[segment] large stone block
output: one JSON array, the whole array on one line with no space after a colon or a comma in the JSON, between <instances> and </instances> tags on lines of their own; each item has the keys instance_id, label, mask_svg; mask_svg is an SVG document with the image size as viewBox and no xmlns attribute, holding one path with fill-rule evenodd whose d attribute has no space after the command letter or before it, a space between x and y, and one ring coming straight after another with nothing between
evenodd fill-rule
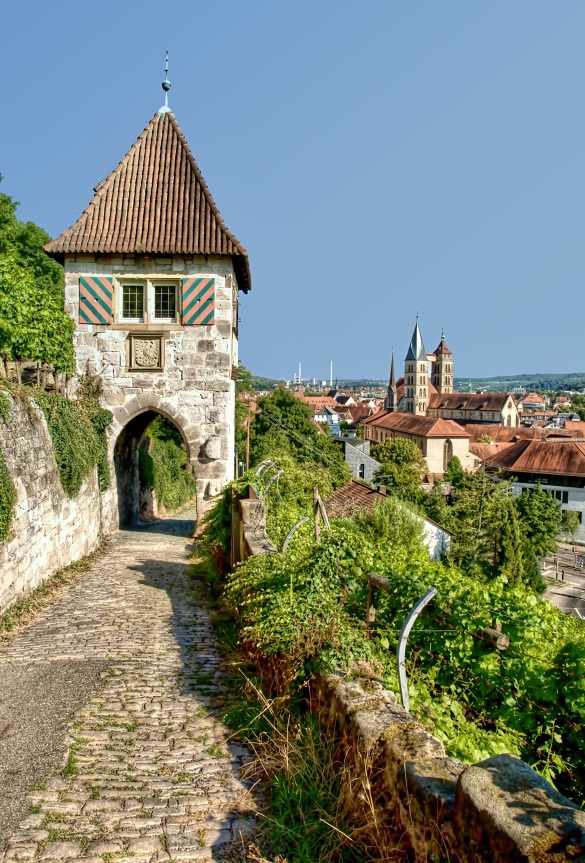
<instances>
[{"instance_id":1,"label":"large stone block","mask_svg":"<svg viewBox=\"0 0 585 863\"><path fill-rule=\"evenodd\" d=\"M585 858L585 814L522 761L509 755L499 755L464 769L458 778L455 801L455 826L461 842L461 860L465 863L473 863L477 860L487 863L515 863L519 861L554 861L554 863Z\"/></svg>"}]
</instances>

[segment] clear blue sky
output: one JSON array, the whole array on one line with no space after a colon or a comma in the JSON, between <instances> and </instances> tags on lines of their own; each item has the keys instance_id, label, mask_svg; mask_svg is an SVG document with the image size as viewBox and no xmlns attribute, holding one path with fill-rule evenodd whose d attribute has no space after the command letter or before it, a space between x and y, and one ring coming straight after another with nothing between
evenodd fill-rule
<instances>
[{"instance_id":1,"label":"clear blue sky","mask_svg":"<svg viewBox=\"0 0 585 863\"><path fill-rule=\"evenodd\" d=\"M1 189L21 202L19 217L36 221L54 237L70 225L90 201L93 186L111 171L161 105L165 46L170 50L171 105L228 226L249 250L254 288L242 301L240 358L257 374L291 377L301 359L305 375L327 376L331 359L339 377L387 376L392 343L401 362L406 352L417 308L427 350L435 348L443 325L458 375L584 371L585 191L585 3L581 0L493 0L481 3L457 0L268 2L264 0L212 3L141 0L40 3L10 3L2 12L3 107L0 140Z\"/></svg>"}]
</instances>

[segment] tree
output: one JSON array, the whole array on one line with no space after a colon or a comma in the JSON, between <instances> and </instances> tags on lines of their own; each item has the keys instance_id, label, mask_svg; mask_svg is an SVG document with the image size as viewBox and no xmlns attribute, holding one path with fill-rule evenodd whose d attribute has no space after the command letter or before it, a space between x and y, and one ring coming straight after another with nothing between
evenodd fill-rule
<instances>
[{"instance_id":1,"label":"tree","mask_svg":"<svg viewBox=\"0 0 585 863\"><path fill-rule=\"evenodd\" d=\"M452 510L448 504L445 495L442 491L440 482L435 481L430 492L424 495L421 502L427 516L434 521L447 529L451 529L453 520Z\"/></svg>"},{"instance_id":2,"label":"tree","mask_svg":"<svg viewBox=\"0 0 585 863\"><path fill-rule=\"evenodd\" d=\"M561 528L562 513L560 506L552 496L545 493L539 484L533 488L525 491L516 501L516 506L526 534L538 556L542 556L550 552L556 551L557 545L556 540Z\"/></svg>"},{"instance_id":3,"label":"tree","mask_svg":"<svg viewBox=\"0 0 585 863\"><path fill-rule=\"evenodd\" d=\"M571 510L562 510L560 533L564 534L572 539L580 526L579 513Z\"/></svg>"},{"instance_id":4,"label":"tree","mask_svg":"<svg viewBox=\"0 0 585 863\"><path fill-rule=\"evenodd\" d=\"M7 195L0 193L0 256L14 252L19 264L32 273L39 289L44 292L51 293L62 300L64 284L63 267L44 252L43 247L51 238L44 230L32 222L22 223L15 214L19 204Z\"/></svg>"},{"instance_id":5,"label":"tree","mask_svg":"<svg viewBox=\"0 0 585 863\"><path fill-rule=\"evenodd\" d=\"M258 411L251 426L251 464L256 464L268 457L274 458L281 454L293 455L301 464L311 462L326 466L331 475L335 488L350 480L351 473L346 463L341 449L329 436L324 434L315 422L309 406L284 388L277 388L275 391L258 399Z\"/></svg>"},{"instance_id":6,"label":"tree","mask_svg":"<svg viewBox=\"0 0 585 863\"><path fill-rule=\"evenodd\" d=\"M19 370L21 359L28 359L51 363L56 371L72 371L74 364L73 341L74 322L63 310L62 304L56 294L44 290L42 281L37 281L31 272L19 265L16 255L12 252L6 255L0 255L0 350L16 362Z\"/></svg>"},{"instance_id":7,"label":"tree","mask_svg":"<svg viewBox=\"0 0 585 863\"><path fill-rule=\"evenodd\" d=\"M62 267L44 253L43 245L50 240L49 235L32 222L22 223L15 215L18 204L8 195L0 194L0 353L16 361L19 380L21 359L30 359L53 364L55 372L72 371L74 362L73 344L74 322L64 311L64 284Z\"/></svg>"},{"instance_id":8,"label":"tree","mask_svg":"<svg viewBox=\"0 0 585 863\"><path fill-rule=\"evenodd\" d=\"M236 395L235 404L235 446L238 451L238 457L240 461L245 460L247 440L247 425L249 418L250 410L249 403L254 391L253 377L250 371L240 362L238 369L238 375L235 388Z\"/></svg>"},{"instance_id":9,"label":"tree","mask_svg":"<svg viewBox=\"0 0 585 863\"><path fill-rule=\"evenodd\" d=\"M453 487L459 487L462 485L465 475L464 471L459 458L457 456L453 456L449 462L447 468L445 475L445 480L452 483Z\"/></svg>"},{"instance_id":10,"label":"tree","mask_svg":"<svg viewBox=\"0 0 585 863\"><path fill-rule=\"evenodd\" d=\"M421 497L421 483L428 470L427 464L415 443L411 440L400 438L386 440L382 443L372 447L372 454L382 465L375 475L374 481L385 486L397 496L405 500L418 501Z\"/></svg>"}]
</instances>

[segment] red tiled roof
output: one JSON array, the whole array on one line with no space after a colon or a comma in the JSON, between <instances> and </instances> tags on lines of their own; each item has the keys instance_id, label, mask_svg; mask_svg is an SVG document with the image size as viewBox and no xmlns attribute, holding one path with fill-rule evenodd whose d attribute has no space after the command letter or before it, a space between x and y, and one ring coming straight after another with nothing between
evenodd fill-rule
<instances>
[{"instance_id":1,"label":"red tiled roof","mask_svg":"<svg viewBox=\"0 0 585 863\"><path fill-rule=\"evenodd\" d=\"M479 394L457 393L442 394L438 393L429 397L429 408L436 409L453 409L497 411L502 410L508 398L507 394Z\"/></svg>"},{"instance_id":2,"label":"red tiled roof","mask_svg":"<svg viewBox=\"0 0 585 863\"><path fill-rule=\"evenodd\" d=\"M60 260L67 254L80 253L118 254L123 253L182 255L202 254L231 256L240 288L246 292L252 287L247 251L227 228L195 160L173 114L157 113L132 147L112 173L96 187L96 194L86 209L73 226L44 247L48 254Z\"/></svg>"},{"instance_id":3,"label":"red tiled roof","mask_svg":"<svg viewBox=\"0 0 585 863\"><path fill-rule=\"evenodd\" d=\"M583 433L583 436L585 436L585 422L581 421L571 420L564 420L564 429L568 431L579 431Z\"/></svg>"},{"instance_id":4,"label":"red tiled roof","mask_svg":"<svg viewBox=\"0 0 585 863\"><path fill-rule=\"evenodd\" d=\"M371 510L376 502L385 500L386 496L375 489L369 488L354 480L337 489L324 503L328 515L333 518L351 518L360 510Z\"/></svg>"},{"instance_id":5,"label":"red tiled roof","mask_svg":"<svg viewBox=\"0 0 585 863\"><path fill-rule=\"evenodd\" d=\"M539 395L535 393L530 393L530 394L520 399L522 403L529 403L544 404L545 402L544 397Z\"/></svg>"},{"instance_id":6,"label":"red tiled roof","mask_svg":"<svg viewBox=\"0 0 585 863\"><path fill-rule=\"evenodd\" d=\"M469 452L484 461L488 461L491 457L508 448L514 445L514 441L496 442L490 444L485 442L479 443L475 441L471 441L469 445Z\"/></svg>"},{"instance_id":7,"label":"red tiled roof","mask_svg":"<svg viewBox=\"0 0 585 863\"><path fill-rule=\"evenodd\" d=\"M462 426L451 420L433 417L419 416L406 413L380 411L372 416L365 419L362 424L383 428L394 431L416 435L423 437L470 437L469 433L464 430Z\"/></svg>"},{"instance_id":8,"label":"red tiled roof","mask_svg":"<svg viewBox=\"0 0 585 863\"><path fill-rule=\"evenodd\" d=\"M325 406L335 408L338 404L336 400L327 396L309 395L304 395L301 393L294 392L293 394L302 401L317 408L322 408Z\"/></svg>"},{"instance_id":9,"label":"red tiled roof","mask_svg":"<svg viewBox=\"0 0 585 863\"><path fill-rule=\"evenodd\" d=\"M552 474L568 476L585 476L585 439L564 439L560 438L544 440L521 440L512 446L490 458L487 462L492 466L502 468L511 472L518 472L542 474Z\"/></svg>"},{"instance_id":10,"label":"red tiled roof","mask_svg":"<svg viewBox=\"0 0 585 863\"><path fill-rule=\"evenodd\" d=\"M572 432L559 429L546 429L522 426L512 427L479 423L471 423L464 426L467 432L470 434L472 441L477 441L479 437L486 435L490 436L495 442L515 442L521 439L540 439L554 435L570 437ZM585 424L584 425L583 432L585 437Z\"/></svg>"},{"instance_id":11,"label":"red tiled roof","mask_svg":"<svg viewBox=\"0 0 585 863\"><path fill-rule=\"evenodd\" d=\"M442 338L439 344L435 351L435 355L439 354L452 355L452 353L446 344L445 340Z\"/></svg>"}]
</instances>

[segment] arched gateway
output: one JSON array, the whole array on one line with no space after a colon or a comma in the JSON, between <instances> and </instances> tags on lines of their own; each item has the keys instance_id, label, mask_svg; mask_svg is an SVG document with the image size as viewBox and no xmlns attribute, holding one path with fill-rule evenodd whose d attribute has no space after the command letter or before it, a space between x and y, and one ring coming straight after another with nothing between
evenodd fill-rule
<instances>
[{"instance_id":1,"label":"arched gateway","mask_svg":"<svg viewBox=\"0 0 585 863\"><path fill-rule=\"evenodd\" d=\"M218 492L234 475L234 384L238 363L238 291L249 292L251 281L247 252L225 225L173 114L163 106L113 172L95 187L95 197L74 225L45 247L47 253L64 264L66 309L76 322L76 355L78 374L87 370L102 377L105 405L115 414L110 433L111 470L116 475L121 517L130 521L138 512L134 491L136 448L153 418L158 412L176 424L184 441L191 469L196 474L198 504ZM112 521L119 507L112 502Z\"/></svg>"}]
</instances>

